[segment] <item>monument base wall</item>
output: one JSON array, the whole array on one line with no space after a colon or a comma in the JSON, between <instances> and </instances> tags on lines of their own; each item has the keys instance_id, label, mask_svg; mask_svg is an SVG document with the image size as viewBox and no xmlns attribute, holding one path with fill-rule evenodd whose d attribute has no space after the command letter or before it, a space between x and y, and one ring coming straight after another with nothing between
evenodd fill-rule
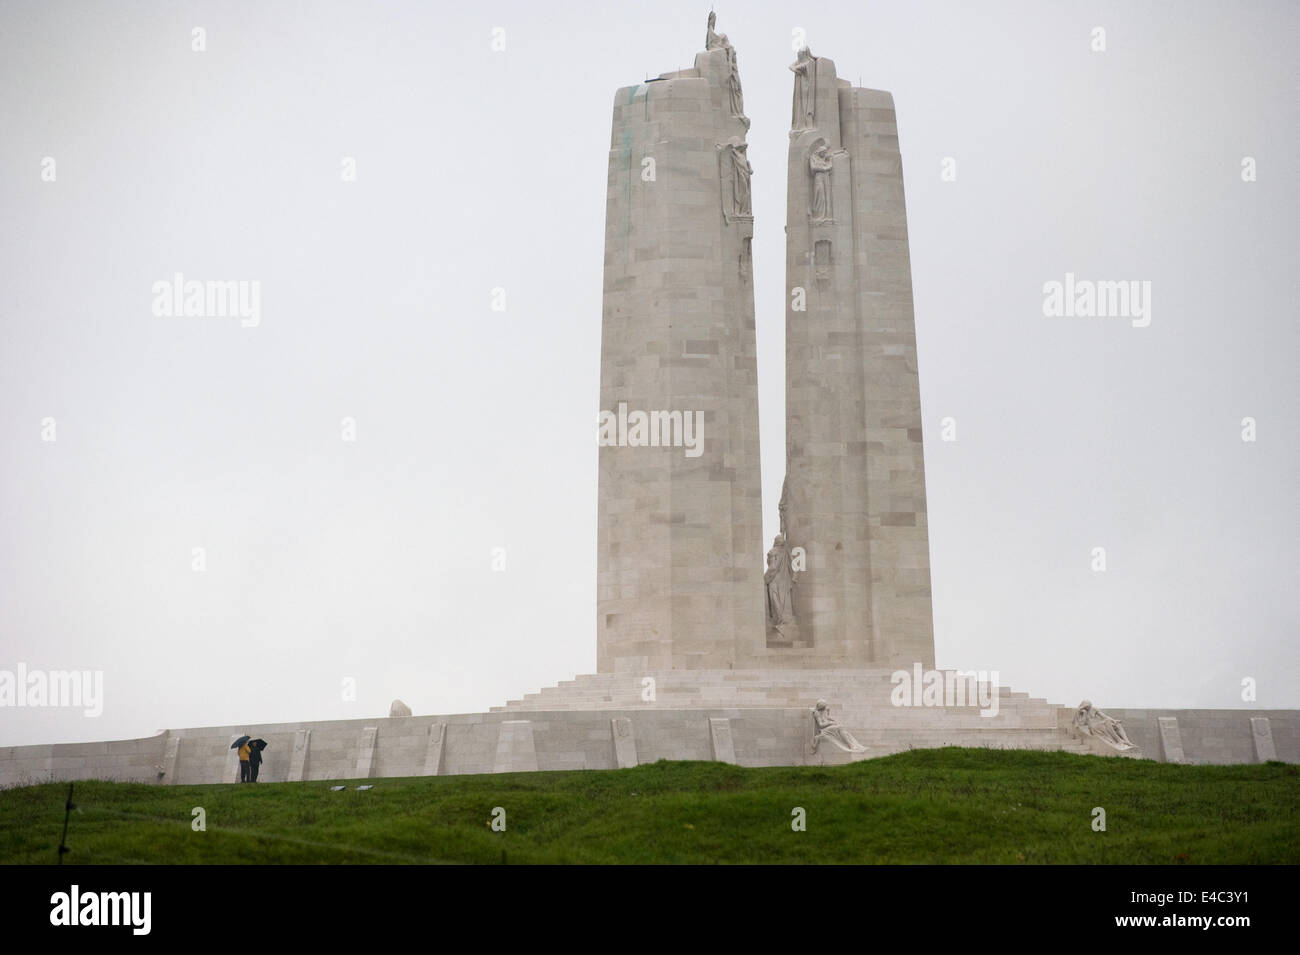
<instances>
[{"instance_id":1,"label":"monument base wall","mask_svg":"<svg viewBox=\"0 0 1300 955\"><path fill-rule=\"evenodd\" d=\"M1095 739L1080 739L1069 730L1073 710L998 686L996 716L981 716L979 706L894 706L888 670L818 671L794 670L665 671L653 675L654 699L645 700L645 678L614 673L584 676L484 713L175 729L137 740L0 747L0 786L92 779L168 784L237 783L238 763L230 742L245 732L269 741L259 781L272 782L469 774L540 770L614 769L660 760L720 760L744 766L831 765L918 748L953 746L1067 751L1082 755L1110 753ZM1170 763L1216 764L1300 761L1300 710L1170 710L1115 708L1108 713L1121 721L1139 752L1122 753ZM861 753L844 753L823 742L813 754L811 706L821 697L830 701L832 714L866 749Z\"/></svg>"}]
</instances>

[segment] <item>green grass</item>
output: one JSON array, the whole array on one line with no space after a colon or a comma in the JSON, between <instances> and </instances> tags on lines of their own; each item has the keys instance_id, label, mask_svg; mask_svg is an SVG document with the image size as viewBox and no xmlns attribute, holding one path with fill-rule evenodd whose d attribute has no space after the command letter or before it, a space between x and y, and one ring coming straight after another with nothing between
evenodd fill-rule
<instances>
[{"instance_id":1,"label":"green grass","mask_svg":"<svg viewBox=\"0 0 1300 955\"><path fill-rule=\"evenodd\" d=\"M331 792L329 782L164 787L104 782L77 783L68 835L69 863L501 863L606 863L1300 863L1300 768L1294 765L1187 766L1059 753L948 748L916 751L839 767L743 768L718 763L662 762L621 771L585 771L373 780L374 790ZM62 827L67 783L0 790L0 863L53 863ZM494 832L489 824L495 806L506 809L507 832ZM807 831L791 831L792 808L806 809ZM1092 831L1092 809L1105 808L1107 832ZM192 808L206 809L206 832L191 829Z\"/></svg>"}]
</instances>

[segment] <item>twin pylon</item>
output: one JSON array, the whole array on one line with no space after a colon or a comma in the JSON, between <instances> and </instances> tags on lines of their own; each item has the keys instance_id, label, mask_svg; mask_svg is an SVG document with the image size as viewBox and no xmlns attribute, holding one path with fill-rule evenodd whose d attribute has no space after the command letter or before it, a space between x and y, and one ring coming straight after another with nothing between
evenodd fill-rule
<instances>
[{"instance_id":1,"label":"twin pylon","mask_svg":"<svg viewBox=\"0 0 1300 955\"><path fill-rule=\"evenodd\" d=\"M710 19L705 47L692 67L617 91L609 157L601 363L597 661L599 672L706 668L811 668L934 665L920 397L901 159L892 96L838 79L833 61L804 49L796 55L787 178L786 349L787 478L780 501L781 535L763 555L752 249L754 223L743 97L735 48Z\"/></svg>"}]
</instances>

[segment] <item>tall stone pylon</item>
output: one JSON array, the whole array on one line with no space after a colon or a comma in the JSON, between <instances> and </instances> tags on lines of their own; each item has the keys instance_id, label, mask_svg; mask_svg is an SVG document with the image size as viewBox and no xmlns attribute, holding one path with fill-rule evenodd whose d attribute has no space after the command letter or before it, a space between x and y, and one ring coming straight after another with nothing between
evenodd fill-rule
<instances>
[{"instance_id":1,"label":"tall stone pylon","mask_svg":"<svg viewBox=\"0 0 1300 955\"><path fill-rule=\"evenodd\" d=\"M601 357L597 599L597 665L599 672L729 667L762 651L765 642L756 356L750 245L753 227L744 109L735 50L710 17L705 50L697 55L692 68L618 90L614 104L608 180Z\"/></svg>"},{"instance_id":2,"label":"tall stone pylon","mask_svg":"<svg viewBox=\"0 0 1300 955\"><path fill-rule=\"evenodd\" d=\"M776 650L794 666L934 666L928 535L917 355L901 157L892 95L886 92L852 87L837 77L834 62L803 49L790 69L795 73L788 167L787 212L786 391L787 485L781 508L785 546L804 555L806 569L793 576L794 625L784 629L795 637L789 650ZM768 647L781 648L782 635L769 632Z\"/></svg>"}]
</instances>

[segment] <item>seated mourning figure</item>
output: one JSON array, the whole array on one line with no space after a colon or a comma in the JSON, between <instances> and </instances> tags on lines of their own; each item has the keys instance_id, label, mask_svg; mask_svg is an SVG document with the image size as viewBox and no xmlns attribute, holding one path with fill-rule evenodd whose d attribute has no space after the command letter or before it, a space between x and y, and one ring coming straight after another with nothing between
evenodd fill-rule
<instances>
[{"instance_id":1,"label":"seated mourning figure","mask_svg":"<svg viewBox=\"0 0 1300 955\"><path fill-rule=\"evenodd\" d=\"M1115 748L1121 750L1136 748L1128 737L1120 721L1110 717L1085 699L1076 710L1072 722L1073 728L1081 735L1094 736Z\"/></svg>"},{"instance_id":2,"label":"seated mourning figure","mask_svg":"<svg viewBox=\"0 0 1300 955\"><path fill-rule=\"evenodd\" d=\"M814 733L811 752L816 753L820 742L825 739L844 752L859 753L867 752L867 748L861 744L837 721L830 716L828 706L825 700L819 700L812 710L814 725Z\"/></svg>"}]
</instances>

